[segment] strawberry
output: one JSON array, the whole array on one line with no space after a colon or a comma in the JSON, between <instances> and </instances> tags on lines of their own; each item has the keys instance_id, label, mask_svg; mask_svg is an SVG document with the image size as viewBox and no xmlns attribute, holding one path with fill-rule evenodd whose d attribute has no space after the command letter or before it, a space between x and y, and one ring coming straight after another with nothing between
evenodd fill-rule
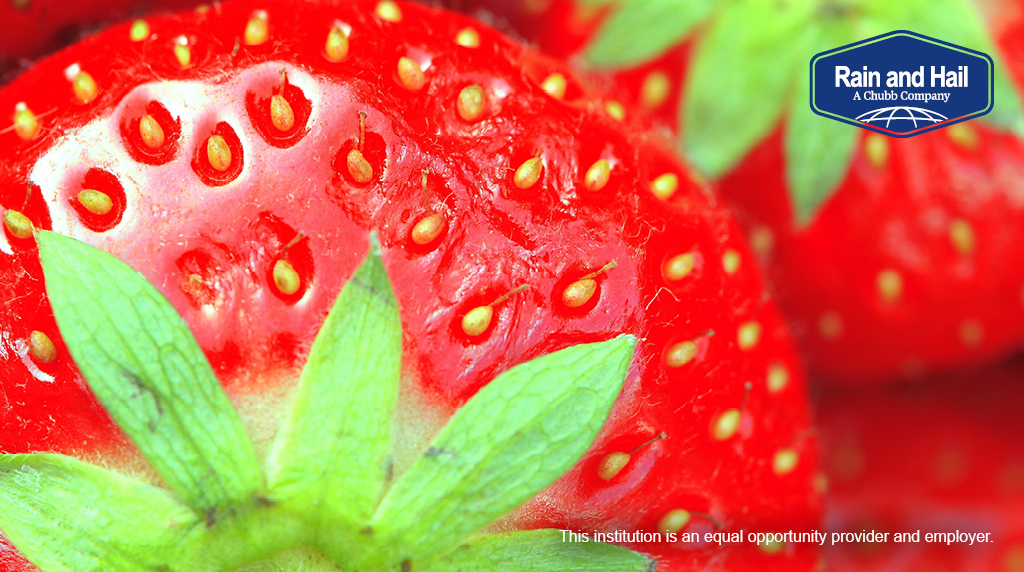
<instances>
[{"instance_id":1,"label":"strawberry","mask_svg":"<svg viewBox=\"0 0 1024 572\"><path fill-rule=\"evenodd\" d=\"M1024 213L1018 183L1024 158L1019 92L1005 72L1018 64L1009 50L1006 69L995 46L1012 42L1013 7L993 2L992 33L986 32L977 9L962 0L854 3L849 9L815 10L816 3L785 4L749 0L733 3L623 1L596 13L582 31L578 22L591 3L554 0L534 19L548 22L537 42L554 50L575 49L569 57L612 72L625 99L643 104L650 116L680 132L680 145L717 184L722 197L735 209L817 376L863 383L992 360L1024 345L1024 277L1018 245L1024 237ZM807 63L813 54L895 29L910 29L990 53L997 59L995 110L986 118L909 140L887 139L813 115L807 104Z\"/></svg>"},{"instance_id":2,"label":"strawberry","mask_svg":"<svg viewBox=\"0 0 1024 572\"><path fill-rule=\"evenodd\" d=\"M0 21L6 25L5 33L0 38L0 84L6 72L12 73L21 65L26 65L28 61L65 46L104 23L120 20L138 13L160 11L172 11L188 8L200 3L195 0L96 0L68 3L51 0L7 0L0 3Z\"/></svg>"},{"instance_id":3,"label":"strawberry","mask_svg":"<svg viewBox=\"0 0 1024 572\"><path fill-rule=\"evenodd\" d=\"M569 569L577 556L616 569L696 569L810 570L816 565L815 546L708 543L702 534L807 530L817 525L816 455L796 353L736 223L657 134L632 129L605 112L605 98L559 64L467 18L405 3L241 1L208 11L146 21L151 35L133 40L129 24L113 28L44 60L0 92L0 108L12 112L15 128L0 134L0 194L5 228L0 249L2 308L0 484L0 527L20 553L43 570L78 568L63 561L93 535L147 566L224 568L262 561L268 565L360 569L462 566L524 568L522 553L544 556L540 568ZM684 542L619 542L644 556L601 543L565 543L547 530L695 533ZM61 514L74 523L126 523L113 530L57 526ZM40 473L48 487L21 486ZM23 569L22 560L7 558L3 570Z\"/></svg>"},{"instance_id":4,"label":"strawberry","mask_svg":"<svg viewBox=\"0 0 1024 572\"><path fill-rule=\"evenodd\" d=\"M886 543L847 542L825 547L828 569L840 572L887 570L944 570L970 572L1019 570L1024 558L1024 451L1020 438L1024 428L1017 406L1024 397L1024 365L1019 361L962 374L929 379L929 383L854 390L846 388L829 388L816 401L829 486L827 525L831 531L857 533L866 530L890 534ZM969 537L950 543L947 536L928 542L927 533L950 533L989 534L971 546ZM894 533L921 531L917 542L894 543Z\"/></svg>"}]
</instances>

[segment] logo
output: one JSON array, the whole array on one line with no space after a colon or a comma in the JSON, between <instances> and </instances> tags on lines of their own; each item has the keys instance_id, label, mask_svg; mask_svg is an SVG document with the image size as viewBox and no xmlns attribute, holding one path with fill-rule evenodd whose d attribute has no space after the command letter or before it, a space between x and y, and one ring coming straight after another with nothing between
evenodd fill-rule
<instances>
[{"instance_id":1,"label":"logo","mask_svg":"<svg viewBox=\"0 0 1024 572\"><path fill-rule=\"evenodd\" d=\"M988 114L993 108L994 62L987 54L908 31L896 31L818 54L810 62L811 109L819 115L894 137L909 137Z\"/></svg>"}]
</instances>

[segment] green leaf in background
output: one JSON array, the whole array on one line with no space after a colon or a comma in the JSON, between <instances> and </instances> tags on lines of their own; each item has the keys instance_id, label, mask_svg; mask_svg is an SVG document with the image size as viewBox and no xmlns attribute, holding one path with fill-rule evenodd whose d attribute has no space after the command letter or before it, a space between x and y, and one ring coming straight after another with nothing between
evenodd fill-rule
<instances>
[{"instance_id":1,"label":"green leaf in background","mask_svg":"<svg viewBox=\"0 0 1024 572\"><path fill-rule=\"evenodd\" d=\"M195 572L193 559L182 557L194 543L195 537L205 531L204 519L165 491L68 457L55 455L0 455L0 529L27 559L45 572L80 572L88 570L103 570L109 572L152 572L157 569L172 572Z\"/></svg>"},{"instance_id":2,"label":"green leaf in background","mask_svg":"<svg viewBox=\"0 0 1024 572\"><path fill-rule=\"evenodd\" d=\"M787 116L784 136L786 163L786 176L797 228L811 223L818 209L835 190L846 175L861 133L859 128L815 114L810 107L810 70L808 65L798 72ZM818 53L856 41L851 24L844 21L826 22L815 27L812 33L813 40L810 45L813 52Z\"/></svg>"},{"instance_id":3,"label":"green leaf in background","mask_svg":"<svg viewBox=\"0 0 1024 572\"><path fill-rule=\"evenodd\" d=\"M382 501L366 533L374 540L369 552L358 559L361 568L389 567L404 561L418 561L438 555L528 500L564 474L588 449L605 422L622 387L637 340L629 335L607 341L570 347L513 367L485 386L455 414L427 450L395 484Z\"/></svg>"},{"instance_id":4,"label":"green leaf in background","mask_svg":"<svg viewBox=\"0 0 1024 572\"><path fill-rule=\"evenodd\" d=\"M792 2L781 4L773 0L747 0L727 5L699 43L687 83L687 89L680 112L684 130L683 151L706 173L716 179L731 170L754 146L775 128L791 96L797 71L806 69L810 60L807 23L812 6L807 2Z\"/></svg>"},{"instance_id":5,"label":"green leaf in background","mask_svg":"<svg viewBox=\"0 0 1024 572\"><path fill-rule=\"evenodd\" d=\"M369 255L344 287L316 338L301 377L292 411L279 434L268 467L270 497L277 500L302 499L309 519L322 528L335 528L339 517L357 528L370 519L382 495L389 470L393 415L398 393L401 372L402 332L397 302L380 257L380 249L374 235Z\"/></svg>"},{"instance_id":6,"label":"green leaf in background","mask_svg":"<svg viewBox=\"0 0 1024 572\"><path fill-rule=\"evenodd\" d=\"M587 48L585 56L588 62L596 67L625 68L646 62L659 56L673 46L684 41L697 25L710 15L716 4L715 0L627 0L618 5L601 27Z\"/></svg>"},{"instance_id":7,"label":"green leaf in background","mask_svg":"<svg viewBox=\"0 0 1024 572\"><path fill-rule=\"evenodd\" d=\"M994 83L994 109L983 120L1018 135L1024 135L1024 117L1021 110L1020 93L1007 77L1001 55L994 44L975 4L965 0L916 0L908 2L896 2L889 0L870 0L870 10L881 20L888 24L891 30L906 29L944 41L989 54L996 64Z\"/></svg>"},{"instance_id":8,"label":"green leaf in background","mask_svg":"<svg viewBox=\"0 0 1024 572\"><path fill-rule=\"evenodd\" d=\"M540 570L556 572L650 572L655 562L623 547L596 542L584 543L564 542L561 530L536 530L499 534L479 535L439 557L424 563L416 568L419 572L523 572Z\"/></svg>"},{"instance_id":9,"label":"green leaf in background","mask_svg":"<svg viewBox=\"0 0 1024 572\"><path fill-rule=\"evenodd\" d=\"M252 502L262 487L261 471L245 428L184 321L169 303L142 276L111 255L73 239L42 230L36 234L48 294L61 335L84 378L110 416L130 438L171 489L180 495L191 506L212 515L228 507Z\"/></svg>"},{"instance_id":10,"label":"green leaf in background","mask_svg":"<svg viewBox=\"0 0 1024 572\"><path fill-rule=\"evenodd\" d=\"M809 86L796 90L785 128L786 174L797 227L803 227L812 221L817 210L834 191L845 176L854 153L856 143L859 139L859 128L814 114L808 106L809 91Z\"/></svg>"}]
</instances>

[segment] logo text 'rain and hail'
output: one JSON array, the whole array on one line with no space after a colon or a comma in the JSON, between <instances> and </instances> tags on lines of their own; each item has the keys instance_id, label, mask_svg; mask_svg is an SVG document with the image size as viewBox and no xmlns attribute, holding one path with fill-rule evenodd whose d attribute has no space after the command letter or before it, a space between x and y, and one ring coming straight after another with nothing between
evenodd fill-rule
<instances>
[{"instance_id":1,"label":"logo text 'rain and hail'","mask_svg":"<svg viewBox=\"0 0 1024 572\"><path fill-rule=\"evenodd\" d=\"M899 31L818 54L811 62L811 107L817 114L896 137L908 137L986 114L992 109L993 63L989 55L910 32Z\"/></svg>"}]
</instances>

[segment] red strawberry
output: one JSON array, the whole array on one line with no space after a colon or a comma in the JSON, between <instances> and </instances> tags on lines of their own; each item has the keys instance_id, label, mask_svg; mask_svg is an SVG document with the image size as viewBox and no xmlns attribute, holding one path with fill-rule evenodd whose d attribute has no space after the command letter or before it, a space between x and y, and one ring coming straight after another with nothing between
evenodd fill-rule
<instances>
[{"instance_id":1,"label":"red strawberry","mask_svg":"<svg viewBox=\"0 0 1024 572\"><path fill-rule=\"evenodd\" d=\"M1019 570L1024 558L1024 450L1020 439L1024 426L1018 410L1024 395L1024 364L1019 362L962 375L930 380L929 383L865 390L829 389L818 401L818 414L829 482L827 527L832 531L858 533L866 529L889 534L889 543L852 542L825 546L829 569L839 572L887 570L923 571L936 570L971 572ZM987 542L948 542L948 536L928 543L927 533L987 533ZM920 542L895 543L893 533L920 530Z\"/></svg>"},{"instance_id":2,"label":"red strawberry","mask_svg":"<svg viewBox=\"0 0 1024 572\"><path fill-rule=\"evenodd\" d=\"M0 37L0 83L2 83L4 73L13 70L19 65L69 44L99 25L115 21L145 12L164 11L173 11L199 5L199 0L90 0L86 2L60 2L52 0L8 0L0 3L0 20L5 26L5 32Z\"/></svg>"},{"instance_id":3,"label":"red strawberry","mask_svg":"<svg viewBox=\"0 0 1024 572\"><path fill-rule=\"evenodd\" d=\"M112 261L71 276L94 285L62 288L40 264L36 246L58 240L47 233L33 239L24 220L104 249L141 272L184 318L249 430L262 459L289 413L299 371L308 366L314 337L346 282L358 292L367 279L348 280L367 253L367 233L378 231L383 262L402 316L402 391L395 418L394 475L401 481L418 453L445 463L462 457L428 443L449 418L501 372L561 349L633 335L640 339L623 394L587 454L565 476L502 521L496 530L548 528L607 531L767 532L816 526L815 439L808 427L802 375L789 339L737 226L656 135L630 131L605 112L602 98L561 66L465 18L407 4L359 2L303 4L275 1L227 3L208 12L150 21L146 40L132 41L129 26L116 27L44 61L0 92L0 108L12 111L16 128L0 135L0 201L6 210L0 287L3 292L3 426L0 447L9 454L53 450L131 474L151 475L136 448L179 497L203 507L208 528L289 507L274 488L223 517L214 490L166 475L189 465L156 457L144 446L175 401L146 408L157 419L133 424L123 405L158 393L126 365L82 382L107 327L87 336L91 303L70 303L84 292L121 304L106 288L142 292L119 273L102 284ZM813 546L624 543L658 559L660 569L812 569L816 560ZM547 446L517 456L507 451L489 456L530 475L566 453L553 445L577 427L576 421L549 425ZM259 547L288 542L290 532L255 526ZM507 403L488 420L499 431L520 421ZM498 492L475 506L486 515L509 500ZM142 318L125 340L154 338ZM324 397L357 412L365 408L334 393ZM354 556L353 570L383 563ZM294 539L334 546L327 537ZM436 533L449 527L425 518ZM168 436L171 451L183 442Z\"/></svg>"},{"instance_id":4,"label":"red strawberry","mask_svg":"<svg viewBox=\"0 0 1024 572\"><path fill-rule=\"evenodd\" d=\"M803 11L803 6L745 0L712 8L711 2L658 3L622 1L594 22L590 40L572 41L584 63L612 68L628 99L645 103L655 118L681 130L682 145L700 168L720 182L721 194L735 208L815 371L822 376L862 382L989 360L1024 344L1024 265L1018 244L1024 239L1024 210L1019 183L1024 155L1018 90L998 70L995 111L984 119L909 140L884 139L814 115L807 105L807 61L815 53L895 29L911 29L999 56L974 7L961 0L945 0L941 6L923 1L870 4L849 12ZM539 19L549 22L539 43L559 49L561 37L579 37L565 2L555 0ZM991 27L1012 42L1012 10L1004 5Z\"/></svg>"}]
</instances>

